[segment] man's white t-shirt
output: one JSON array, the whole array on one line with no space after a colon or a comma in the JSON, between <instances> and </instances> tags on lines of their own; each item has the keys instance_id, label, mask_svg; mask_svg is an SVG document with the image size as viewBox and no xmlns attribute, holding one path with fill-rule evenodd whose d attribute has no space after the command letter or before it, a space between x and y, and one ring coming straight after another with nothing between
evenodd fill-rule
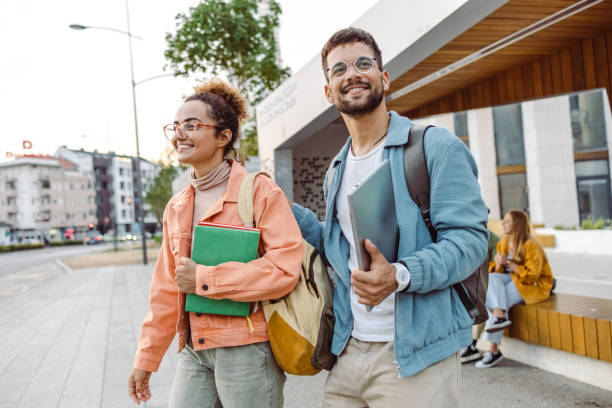
<instances>
[{"instance_id":1,"label":"man's white t-shirt","mask_svg":"<svg viewBox=\"0 0 612 408\"><path fill-rule=\"evenodd\" d=\"M378 147L362 156L355 157L349 148L347 156L343 175L336 199L336 214L342 232L350 246L348 265L350 271L358 268L358 264L348 205L348 194L363 180L373 172L382 159L383 147L383 142ZM366 311L365 305L358 303L356 294L351 289L350 294L352 312L354 320L353 329L351 335L357 339L370 342L385 342L394 341L394 305L395 293L390 294L381 304L374 307L370 312ZM403 265L394 264L395 266L404 268Z\"/></svg>"}]
</instances>

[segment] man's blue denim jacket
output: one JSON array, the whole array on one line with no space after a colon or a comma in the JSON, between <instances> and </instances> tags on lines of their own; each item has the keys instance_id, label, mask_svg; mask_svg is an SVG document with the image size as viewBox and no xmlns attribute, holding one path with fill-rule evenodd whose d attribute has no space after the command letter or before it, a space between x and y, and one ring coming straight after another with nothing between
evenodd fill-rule
<instances>
[{"instance_id":1,"label":"man's blue denim jacket","mask_svg":"<svg viewBox=\"0 0 612 408\"><path fill-rule=\"evenodd\" d=\"M471 327L473 322L451 285L465 279L481 264L486 255L488 235L486 227L488 212L482 199L477 177L477 167L469 151L461 140L447 130L440 128L429 128L425 140L425 152L431 187L430 201L432 222L437 232L437 242L433 243L417 206L410 197L405 180L403 146L407 142L409 128L415 125L408 119L390 111L388 135L384 145L383 158L390 160L400 236L398 259L406 265L410 272L410 283L406 290L395 295L395 326L394 345L399 375L403 377L412 375L450 356L472 341ZM303 237L325 255L334 272L335 286L333 300L334 315L336 320L331 351L339 356L349 340L353 324L349 293L351 289L348 265L349 245L341 231L336 215L336 196L343 174L346 156L351 143L350 138L332 162L336 169L327 192L327 175L323 185L326 199L326 223L320 223L313 212L294 203L293 211L302 231Z\"/></svg>"}]
</instances>

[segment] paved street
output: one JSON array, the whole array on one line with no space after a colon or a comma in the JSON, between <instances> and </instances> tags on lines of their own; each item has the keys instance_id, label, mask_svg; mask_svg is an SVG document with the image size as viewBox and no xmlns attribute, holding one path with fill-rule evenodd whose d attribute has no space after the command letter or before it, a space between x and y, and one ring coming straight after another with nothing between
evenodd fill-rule
<instances>
[{"instance_id":1,"label":"paved street","mask_svg":"<svg viewBox=\"0 0 612 408\"><path fill-rule=\"evenodd\" d=\"M94 252L107 250L113 247L113 243L105 243L101 244L88 246L86 245L80 245L57 247L51 247L4 253L0 253L0 277L15 273L51 262L55 262L56 259L63 258Z\"/></svg>"},{"instance_id":2,"label":"paved street","mask_svg":"<svg viewBox=\"0 0 612 408\"><path fill-rule=\"evenodd\" d=\"M56 268L54 275L25 291L0 298L0 408L29 407L125 407L134 406L127 397L126 378L130 371L140 326L147 309L147 296L153 266L132 265L117 267L100 267L66 272ZM460 391L462 407L612 407L612 393L511 361L504 361L498 367L488 370L479 370L471 366L464 366ZM313 377L290 377L285 388L286 407L320 407L326 372ZM152 378L153 400L146 405L150 408L166 406L176 361L173 343L160 369ZM41 269L54 270L54 264L45 264ZM7 282L0 280L0 287Z\"/></svg>"}]
</instances>

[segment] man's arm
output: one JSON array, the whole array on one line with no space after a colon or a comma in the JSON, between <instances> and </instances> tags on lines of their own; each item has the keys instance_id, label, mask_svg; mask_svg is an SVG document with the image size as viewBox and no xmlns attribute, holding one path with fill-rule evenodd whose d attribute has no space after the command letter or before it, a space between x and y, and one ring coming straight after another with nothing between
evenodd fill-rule
<instances>
[{"instance_id":1,"label":"man's arm","mask_svg":"<svg viewBox=\"0 0 612 408\"><path fill-rule=\"evenodd\" d=\"M317 249L326 263L329 264L325 256L324 245L324 223L319 221L313 211L294 202L291 207L294 216L299 226L303 238L310 244Z\"/></svg>"},{"instance_id":2,"label":"man's arm","mask_svg":"<svg viewBox=\"0 0 612 408\"><path fill-rule=\"evenodd\" d=\"M485 259L487 249L488 233L486 227L488 212L482 198L477 179L477 167L469 151L463 143L451 133L441 128L431 128L425 139L425 150L430 178L430 203L432 223L437 232L437 243L432 243L400 260L410 270L410 283L405 291L411 292L426 293L453 285L469 276Z\"/></svg>"}]
</instances>

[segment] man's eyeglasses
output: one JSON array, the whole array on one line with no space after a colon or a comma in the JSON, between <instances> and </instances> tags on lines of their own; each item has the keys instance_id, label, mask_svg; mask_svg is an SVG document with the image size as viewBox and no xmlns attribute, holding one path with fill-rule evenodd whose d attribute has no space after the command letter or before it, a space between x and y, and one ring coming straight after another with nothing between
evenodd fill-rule
<instances>
[{"instance_id":1,"label":"man's eyeglasses","mask_svg":"<svg viewBox=\"0 0 612 408\"><path fill-rule=\"evenodd\" d=\"M366 73L370 71L373 67L375 63L376 59L375 57L365 56L361 56L352 61L352 62L357 72L362 73ZM342 77L348 72L349 68L349 63L342 61L338 61L329 68L327 68L327 72L329 72L331 77L337 79Z\"/></svg>"},{"instance_id":2,"label":"man's eyeglasses","mask_svg":"<svg viewBox=\"0 0 612 408\"><path fill-rule=\"evenodd\" d=\"M174 124L168 124L163 127L165 137L171 142L174 138L178 136L184 137L185 134L191 134L199 129L199 128L204 127L212 128L221 130L225 128L223 127L217 126L195 122L188 122L190 123Z\"/></svg>"}]
</instances>

